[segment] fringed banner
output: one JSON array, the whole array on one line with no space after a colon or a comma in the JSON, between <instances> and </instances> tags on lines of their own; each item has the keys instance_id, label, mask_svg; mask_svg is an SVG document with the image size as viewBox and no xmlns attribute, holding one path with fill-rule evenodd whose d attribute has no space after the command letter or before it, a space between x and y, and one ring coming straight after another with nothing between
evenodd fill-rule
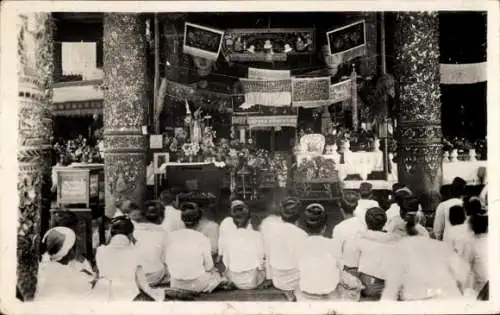
<instances>
[{"instance_id":1,"label":"fringed banner","mask_svg":"<svg viewBox=\"0 0 500 315\"><path fill-rule=\"evenodd\" d=\"M271 80L267 81L241 78L240 80L245 96L245 103L252 104L257 104L269 106L290 106L291 102L291 79L283 80Z\"/></svg>"},{"instance_id":2,"label":"fringed banner","mask_svg":"<svg viewBox=\"0 0 500 315\"><path fill-rule=\"evenodd\" d=\"M487 62L482 63L464 64L441 64L440 67L441 84L472 84L487 81Z\"/></svg>"},{"instance_id":3,"label":"fringed banner","mask_svg":"<svg viewBox=\"0 0 500 315\"><path fill-rule=\"evenodd\" d=\"M344 81L331 85L329 90L330 92L330 100L332 104L334 103L341 102L347 100L351 98L351 88L352 84L351 79L349 79Z\"/></svg>"},{"instance_id":4,"label":"fringed banner","mask_svg":"<svg viewBox=\"0 0 500 315\"><path fill-rule=\"evenodd\" d=\"M186 54L211 60L215 60L217 59L221 48L224 32L220 30L185 22L184 40L183 51Z\"/></svg>"},{"instance_id":5,"label":"fringed banner","mask_svg":"<svg viewBox=\"0 0 500 315\"><path fill-rule=\"evenodd\" d=\"M326 33L329 51L330 55L335 56L327 58L326 62L339 62L337 61L345 62L362 55L366 54L366 40L365 21L363 20L343 27L332 30Z\"/></svg>"},{"instance_id":6,"label":"fringed banner","mask_svg":"<svg viewBox=\"0 0 500 315\"><path fill-rule=\"evenodd\" d=\"M330 77L316 77L312 78L293 78L291 82L292 82L292 92L293 96L292 101L293 106L300 107L309 108L327 105L331 104L330 97Z\"/></svg>"},{"instance_id":7,"label":"fringed banner","mask_svg":"<svg viewBox=\"0 0 500 315\"><path fill-rule=\"evenodd\" d=\"M183 101L187 100L205 108L209 107L229 110L233 110L232 109L234 102L241 98L241 96L229 94L215 92L207 90L196 89L190 86L185 85L181 84L171 81L167 81L167 96L176 101Z\"/></svg>"},{"instance_id":8,"label":"fringed banner","mask_svg":"<svg viewBox=\"0 0 500 315\"><path fill-rule=\"evenodd\" d=\"M247 122L250 129L257 128L268 128L280 126L281 127L297 127L297 115L277 115L275 116L251 116L247 117Z\"/></svg>"},{"instance_id":9,"label":"fringed banner","mask_svg":"<svg viewBox=\"0 0 500 315\"><path fill-rule=\"evenodd\" d=\"M249 79L258 80L277 80L290 79L291 75L291 71L289 70L273 70L265 69L251 68L252 67L248 68L248 77Z\"/></svg>"}]
</instances>

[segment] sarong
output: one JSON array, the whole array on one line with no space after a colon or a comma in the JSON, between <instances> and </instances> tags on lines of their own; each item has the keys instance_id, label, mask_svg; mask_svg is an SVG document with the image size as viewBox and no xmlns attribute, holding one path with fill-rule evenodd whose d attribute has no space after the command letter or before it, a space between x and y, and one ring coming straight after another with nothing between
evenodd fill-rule
<instances>
[{"instance_id":1,"label":"sarong","mask_svg":"<svg viewBox=\"0 0 500 315\"><path fill-rule=\"evenodd\" d=\"M276 269L271 267L271 272L273 285L278 289L283 290L293 290L297 289L299 283L300 277L300 273L298 269L294 269L284 270Z\"/></svg>"},{"instance_id":2,"label":"sarong","mask_svg":"<svg viewBox=\"0 0 500 315\"><path fill-rule=\"evenodd\" d=\"M201 293L201 292L205 293L209 293L219 286L222 281L222 277L220 275L217 271L213 271L209 272L206 272L199 277L195 279L186 280L180 279L171 278L170 287L174 289L181 289L193 292Z\"/></svg>"},{"instance_id":3,"label":"sarong","mask_svg":"<svg viewBox=\"0 0 500 315\"><path fill-rule=\"evenodd\" d=\"M265 271L263 270L252 269L247 271L239 272L234 272L230 270L226 270L226 275L231 282L239 289L246 290L255 289L263 283L265 279Z\"/></svg>"}]
</instances>

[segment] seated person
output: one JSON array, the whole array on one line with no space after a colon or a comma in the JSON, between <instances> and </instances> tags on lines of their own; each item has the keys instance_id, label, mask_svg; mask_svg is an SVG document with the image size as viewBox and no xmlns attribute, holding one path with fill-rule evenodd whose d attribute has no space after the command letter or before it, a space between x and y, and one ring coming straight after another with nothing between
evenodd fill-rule
<instances>
[{"instance_id":1,"label":"seated person","mask_svg":"<svg viewBox=\"0 0 500 315\"><path fill-rule=\"evenodd\" d=\"M198 225L197 224L196 230L206 236L210 241L211 246L212 256L216 258L218 254L219 236L219 224L212 220L208 218L203 214Z\"/></svg>"},{"instance_id":2,"label":"seated person","mask_svg":"<svg viewBox=\"0 0 500 315\"><path fill-rule=\"evenodd\" d=\"M465 209L461 206L452 206L449 211L449 216L450 226L444 236L443 241L449 245L455 252L461 254L460 251L464 249L464 245L471 239L473 235L472 231L467 223Z\"/></svg>"},{"instance_id":3,"label":"seated person","mask_svg":"<svg viewBox=\"0 0 500 315\"><path fill-rule=\"evenodd\" d=\"M232 234L237 228L232 217L228 215L221 223L219 229L219 236L218 247L219 251L218 255L220 260L223 255L223 248L222 244L226 239L231 237ZM247 204L245 202L236 199L231 202L231 210L236 207L240 207L242 206L248 208ZM245 228L249 229L253 229L251 224L251 220L249 220Z\"/></svg>"},{"instance_id":4,"label":"seated person","mask_svg":"<svg viewBox=\"0 0 500 315\"><path fill-rule=\"evenodd\" d=\"M77 229L79 219L75 213L71 211L66 209L67 210L58 211L53 213L52 223L53 227L66 227L71 229L76 235L76 227ZM94 275L94 270L91 264L83 255L77 245L75 247L74 253L75 257L68 263L75 268L81 270L86 273L90 275ZM48 252L42 255L42 261L48 261L50 260ZM77 234L76 238L76 242L78 245L78 240L79 236Z\"/></svg>"},{"instance_id":5,"label":"seated person","mask_svg":"<svg viewBox=\"0 0 500 315\"><path fill-rule=\"evenodd\" d=\"M163 190L160 195L160 199L164 207L164 218L162 224L164 228L167 232L172 232L181 229L185 227L182 221L181 216L181 211L177 208L176 195L172 192L168 190Z\"/></svg>"},{"instance_id":6,"label":"seated person","mask_svg":"<svg viewBox=\"0 0 500 315\"><path fill-rule=\"evenodd\" d=\"M90 298L92 293L92 284L93 276L81 270L78 263L74 263L76 253L75 248L76 236L73 230L69 228L60 226L50 229L43 238L42 243L46 247L45 259L40 263L38 271L37 284L34 300L37 301L76 300L80 301Z\"/></svg>"},{"instance_id":7,"label":"seated person","mask_svg":"<svg viewBox=\"0 0 500 315\"><path fill-rule=\"evenodd\" d=\"M167 234L161 223L163 222L164 208L160 202L156 201L149 201L144 204L140 217L135 226L134 235L137 241L136 246L138 254L141 259L141 264L143 268L149 284L154 287L155 286L168 283L169 278L167 268L165 261L165 252L167 244Z\"/></svg>"},{"instance_id":8,"label":"seated person","mask_svg":"<svg viewBox=\"0 0 500 315\"><path fill-rule=\"evenodd\" d=\"M295 198L288 198L283 201L281 209L281 220L275 222L272 228L264 236L264 241L266 249L267 275L268 279L272 279L273 286L281 290L296 290L300 276L297 264L298 252L299 245L305 241L307 234L304 230L297 226L297 224L300 214L300 201Z\"/></svg>"},{"instance_id":9,"label":"seated person","mask_svg":"<svg viewBox=\"0 0 500 315\"><path fill-rule=\"evenodd\" d=\"M353 239L346 244L346 248L343 259L345 266L344 268L359 277L365 288L362 292L362 296L375 300L379 300L383 291L387 263L387 259L390 259L390 250L396 241L400 239L397 235L384 232L382 229L386 221L386 213L382 208L369 208L366 214L366 218L367 230L360 233L359 237Z\"/></svg>"},{"instance_id":10,"label":"seated person","mask_svg":"<svg viewBox=\"0 0 500 315\"><path fill-rule=\"evenodd\" d=\"M373 185L367 182L364 182L360 184L359 192L360 198L358 201L358 205L354 212L354 215L359 217L362 219L364 219L367 209L374 207L379 207L379 203L375 200L373 198Z\"/></svg>"},{"instance_id":11,"label":"seated person","mask_svg":"<svg viewBox=\"0 0 500 315\"><path fill-rule=\"evenodd\" d=\"M166 261L170 274L170 287L174 289L180 289L199 293L204 292L208 293L213 291L224 281L215 268L211 253L210 241L205 235L195 230L202 216L201 211L196 203L184 203L181 218L186 227L169 233L166 254Z\"/></svg>"},{"instance_id":12,"label":"seated person","mask_svg":"<svg viewBox=\"0 0 500 315\"><path fill-rule=\"evenodd\" d=\"M335 244L335 247L338 251L337 256L340 260L344 251L346 242L351 239L357 237L362 231L366 230L366 226L365 219L357 216L354 216L353 211L357 208L358 202L358 197L357 193L345 193L340 203L341 208L344 216L344 220L340 222L333 228L333 232L332 237Z\"/></svg>"},{"instance_id":13,"label":"seated person","mask_svg":"<svg viewBox=\"0 0 500 315\"><path fill-rule=\"evenodd\" d=\"M134 231L134 225L130 219L126 216L121 216L112 219L111 223L110 232L111 238L108 245L99 246L96 253L96 261L100 277L102 277L109 281L110 285L110 290L109 301L131 301L135 299L143 293L154 299L163 300L163 292L151 289L149 285L142 266L142 258L139 254L135 245L136 241L133 235Z\"/></svg>"},{"instance_id":14,"label":"seated person","mask_svg":"<svg viewBox=\"0 0 500 315\"><path fill-rule=\"evenodd\" d=\"M392 232L398 222L401 222L401 210L404 200L412 195L411 190L406 187L399 189L394 193L393 198L394 202L389 209L386 211L387 221L384 227L384 231Z\"/></svg>"},{"instance_id":15,"label":"seated person","mask_svg":"<svg viewBox=\"0 0 500 315\"><path fill-rule=\"evenodd\" d=\"M261 232L246 228L250 218L249 208L244 205L239 205L231 208L231 216L236 228L221 244L223 253L222 260L226 269L226 275L231 282L239 289L254 289L261 285L265 280L264 259L264 247Z\"/></svg>"},{"instance_id":16,"label":"seated person","mask_svg":"<svg viewBox=\"0 0 500 315\"><path fill-rule=\"evenodd\" d=\"M419 220L420 216L418 214L421 210L418 198L410 196L403 199L402 205L400 211L400 216L393 218L392 228L389 228L387 232L392 233L398 235L402 237L409 236L413 236L409 233L416 233L421 236L430 237L429 233L425 227L421 225ZM407 226L408 216L416 223L412 229L408 229Z\"/></svg>"},{"instance_id":17,"label":"seated person","mask_svg":"<svg viewBox=\"0 0 500 315\"><path fill-rule=\"evenodd\" d=\"M305 210L303 219L306 230L309 235L301 245L299 250L298 265L300 276L299 285L295 293L297 301L307 301L318 300L323 301L344 299L353 294L345 294L350 290L360 292L362 287L360 281L348 273L342 271L340 262L337 257L338 250L334 248L335 244L332 239L323 236L327 221L327 216L324 207L316 203L308 205ZM355 299L359 299L359 294L354 294ZM348 290L344 290L347 286Z\"/></svg>"}]
</instances>

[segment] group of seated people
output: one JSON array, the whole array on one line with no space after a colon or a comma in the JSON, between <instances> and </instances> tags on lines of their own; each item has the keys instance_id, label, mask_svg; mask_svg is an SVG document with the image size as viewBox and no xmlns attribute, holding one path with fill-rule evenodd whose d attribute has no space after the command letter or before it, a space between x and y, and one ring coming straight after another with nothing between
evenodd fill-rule
<instances>
[{"instance_id":1,"label":"group of seated people","mask_svg":"<svg viewBox=\"0 0 500 315\"><path fill-rule=\"evenodd\" d=\"M168 191L162 192L160 201L148 201L142 208L127 200L117 203L117 214L110 220L106 244L97 247L94 266L79 256L75 246L77 236L67 223L62 222L48 231L43 239L46 251L40 264L36 299L92 299L108 301L124 301L138 299L165 300L165 292L175 292L179 298L221 290L245 290L274 287L279 290L291 301L357 300L397 300L404 301L438 299L483 299L488 286L486 260L488 218L485 205L476 197L462 200L464 183L457 178L452 185L453 198L442 202L437 208L434 229L431 233L425 228L419 201L409 188L395 184L391 207L385 212L372 197L370 184L364 182L357 193L345 193L339 205L345 219L335 226L331 235L325 233L329 214L323 205L314 203L303 206L300 200L290 196L284 199L280 207L257 224L251 215L254 208L261 207L264 201L247 202L234 198L231 202L229 216L219 224L205 218L202 207L193 202L176 203L176 197Z\"/></svg>"}]
</instances>

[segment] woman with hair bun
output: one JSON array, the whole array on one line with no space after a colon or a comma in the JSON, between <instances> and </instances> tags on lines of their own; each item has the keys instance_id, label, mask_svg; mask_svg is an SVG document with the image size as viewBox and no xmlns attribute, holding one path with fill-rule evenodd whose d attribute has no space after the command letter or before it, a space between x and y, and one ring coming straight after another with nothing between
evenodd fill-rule
<instances>
[{"instance_id":1,"label":"woman with hair bun","mask_svg":"<svg viewBox=\"0 0 500 315\"><path fill-rule=\"evenodd\" d=\"M110 301L131 301L139 297L143 293L147 295L152 299L156 297L161 300L162 297L158 297L159 291L153 291L149 285L142 266L143 263L135 245L136 241L133 235L134 231L134 225L128 216L119 216L112 219L110 225L110 234L111 238L108 244L98 247L96 254L96 261L99 272L99 276L108 280L110 284Z\"/></svg>"},{"instance_id":2,"label":"woman with hair bun","mask_svg":"<svg viewBox=\"0 0 500 315\"><path fill-rule=\"evenodd\" d=\"M401 237L418 235L422 236L429 237L429 233L425 227L421 225L422 216L419 202L418 198L413 196L409 196L402 199L400 211L400 216L393 219L391 226L388 230L388 232L401 236Z\"/></svg>"},{"instance_id":3,"label":"woman with hair bun","mask_svg":"<svg viewBox=\"0 0 500 315\"><path fill-rule=\"evenodd\" d=\"M417 211L413 201L408 201L406 207L404 233L405 237L398 241L391 250L391 259L387 261L385 285L381 300L400 300L404 301L433 300L455 300L463 297L468 280L469 268L466 262L445 243L428 237L428 234L422 233L417 220Z\"/></svg>"},{"instance_id":4,"label":"woman with hair bun","mask_svg":"<svg viewBox=\"0 0 500 315\"><path fill-rule=\"evenodd\" d=\"M298 301L316 301L339 300L344 299L349 296L348 291L355 291L354 299L359 299L359 293L362 287L361 282L355 277L346 272L342 271L342 267L337 257L338 249L335 249L335 242L331 239L323 236L326 227L327 219L327 215L323 206L317 203L314 203L307 206L303 214L303 220L306 231L309 235L300 246L298 257L298 267L300 275L299 284L295 294Z\"/></svg>"}]
</instances>

